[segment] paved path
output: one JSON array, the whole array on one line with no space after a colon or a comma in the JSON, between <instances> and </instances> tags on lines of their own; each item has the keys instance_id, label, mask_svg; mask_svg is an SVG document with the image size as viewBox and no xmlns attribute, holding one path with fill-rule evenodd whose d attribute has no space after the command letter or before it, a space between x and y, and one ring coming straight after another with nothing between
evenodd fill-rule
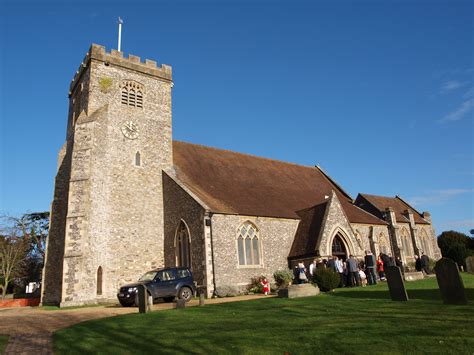
<instances>
[{"instance_id":1,"label":"paved path","mask_svg":"<svg viewBox=\"0 0 474 355\"><path fill-rule=\"evenodd\" d=\"M30 307L20 308L0 309L0 334L9 335L9 340L4 354L53 354L52 347L52 333L58 330L86 320L96 319L138 312L137 307L126 308L119 306L112 305L108 306L104 306L80 308L65 310L44 310L40 308ZM226 298L207 299L205 304L210 304L223 303L263 298L266 296L260 295L251 295ZM171 309L175 307L175 303L158 303L153 306L153 311ZM198 300L192 300L186 306L198 306Z\"/></svg>"}]
</instances>

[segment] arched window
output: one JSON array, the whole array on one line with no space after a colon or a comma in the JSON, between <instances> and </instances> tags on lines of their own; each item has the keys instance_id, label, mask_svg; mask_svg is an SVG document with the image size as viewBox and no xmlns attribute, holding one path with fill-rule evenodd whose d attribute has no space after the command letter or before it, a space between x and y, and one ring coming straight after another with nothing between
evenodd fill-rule
<instances>
[{"instance_id":1,"label":"arched window","mask_svg":"<svg viewBox=\"0 0 474 355\"><path fill-rule=\"evenodd\" d=\"M97 295L102 295L102 291L103 275L102 267L100 265L97 270Z\"/></svg>"},{"instance_id":2,"label":"arched window","mask_svg":"<svg viewBox=\"0 0 474 355\"><path fill-rule=\"evenodd\" d=\"M137 166L141 166L141 156L139 152L136 152L135 159L135 165Z\"/></svg>"},{"instance_id":3,"label":"arched window","mask_svg":"<svg viewBox=\"0 0 474 355\"><path fill-rule=\"evenodd\" d=\"M389 244L387 239L382 232L379 236L379 246L380 252L385 254L389 254Z\"/></svg>"},{"instance_id":4,"label":"arched window","mask_svg":"<svg viewBox=\"0 0 474 355\"><path fill-rule=\"evenodd\" d=\"M401 233L402 245L404 252L406 256L411 256L412 254L412 250L411 245L410 238L406 229L403 229Z\"/></svg>"},{"instance_id":5,"label":"arched window","mask_svg":"<svg viewBox=\"0 0 474 355\"><path fill-rule=\"evenodd\" d=\"M177 230L175 247L176 253L176 266L181 267L191 267L190 248L190 238L188 229L184 221L180 221L180 223Z\"/></svg>"},{"instance_id":6,"label":"arched window","mask_svg":"<svg viewBox=\"0 0 474 355\"><path fill-rule=\"evenodd\" d=\"M331 252L333 256L337 256L340 259L344 260L348 257L346 248L344 244L343 240L340 234L336 234L333 240L332 245Z\"/></svg>"},{"instance_id":7,"label":"arched window","mask_svg":"<svg viewBox=\"0 0 474 355\"><path fill-rule=\"evenodd\" d=\"M423 229L422 228L420 235L421 246L422 250L427 256L431 256L431 247L429 238L425 230Z\"/></svg>"},{"instance_id":8,"label":"arched window","mask_svg":"<svg viewBox=\"0 0 474 355\"><path fill-rule=\"evenodd\" d=\"M260 265L261 261L260 242L257 229L254 225L249 222L245 222L238 230L237 243L238 253L239 265Z\"/></svg>"},{"instance_id":9,"label":"arched window","mask_svg":"<svg viewBox=\"0 0 474 355\"><path fill-rule=\"evenodd\" d=\"M142 84L132 81L123 81L121 85L121 103L128 106L140 108L143 108L143 98L144 88Z\"/></svg>"}]
</instances>

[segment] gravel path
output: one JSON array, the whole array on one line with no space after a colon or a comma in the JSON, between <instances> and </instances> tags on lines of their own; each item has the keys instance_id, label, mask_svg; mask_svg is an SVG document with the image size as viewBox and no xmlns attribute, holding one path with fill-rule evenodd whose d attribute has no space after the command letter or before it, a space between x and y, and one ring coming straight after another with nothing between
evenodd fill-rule
<instances>
[{"instance_id":1,"label":"gravel path","mask_svg":"<svg viewBox=\"0 0 474 355\"><path fill-rule=\"evenodd\" d=\"M0 334L10 335L9 340L4 354L53 354L52 345L52 333L58 330L86 320L96 319L139 312L136 307L126 308L115 305L106 306L86 307L82 308L59 310L46 310L35 307L0 309ZM260 295L251 295L228 298L207 299L205 304L211 304L233 302L263 298L266 296ZM153 306L153 311L171 309L175 307L175 303L158 303ZM186 306L196 306L199 304L198 300L191 300Z\"/></svg>"}]
</instances>

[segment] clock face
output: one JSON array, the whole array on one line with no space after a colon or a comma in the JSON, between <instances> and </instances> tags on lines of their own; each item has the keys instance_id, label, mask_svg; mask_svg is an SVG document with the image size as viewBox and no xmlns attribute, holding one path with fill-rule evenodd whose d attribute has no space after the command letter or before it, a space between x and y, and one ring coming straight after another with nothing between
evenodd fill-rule
<instances>
[{"instance_id":1,"label":"clock face","mask_svg":"<svg viewBox=\"0 0 474 355\"><path fill-rule=\"evenodd\" d=\"M138 138L139 133L137 124L132 121L127 121L122 125L121 130L124 136L129 139L134 139Z\"/></svg>"}]
</instances>

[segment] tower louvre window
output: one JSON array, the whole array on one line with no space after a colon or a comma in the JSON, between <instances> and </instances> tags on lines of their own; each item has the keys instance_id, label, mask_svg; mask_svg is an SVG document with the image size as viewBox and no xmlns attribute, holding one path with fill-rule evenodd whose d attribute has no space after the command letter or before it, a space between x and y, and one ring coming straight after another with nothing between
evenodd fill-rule
<instances>
[{"instance_id":1,"label":"tower louvre window","mask_svg":"<svg viewBox=\"0 0 474 355\"><path fill-rule=\"evenodd\" d=\"M123 81L121 85L121 103L128 106L132 107L143 108L144 86L141 84L134 81Z\"/></svg>"}]
</instances>

